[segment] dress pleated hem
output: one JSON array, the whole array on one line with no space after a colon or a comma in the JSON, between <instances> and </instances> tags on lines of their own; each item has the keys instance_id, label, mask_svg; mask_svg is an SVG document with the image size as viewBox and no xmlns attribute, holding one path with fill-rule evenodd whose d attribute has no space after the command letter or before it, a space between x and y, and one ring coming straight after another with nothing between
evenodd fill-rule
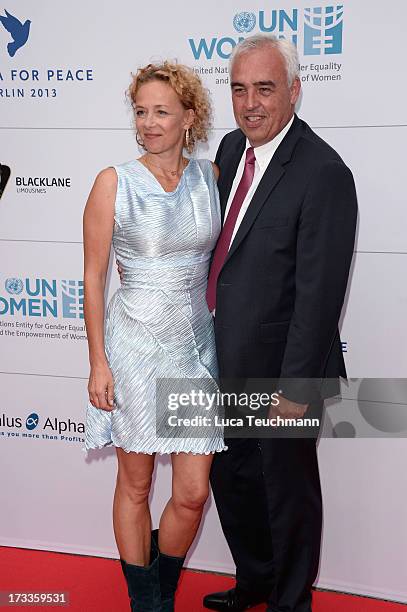
<instances>
[{"instance_id":1,"label":"dress pleated hem","mask_svg":"<svg viewBox=\"0 0 407 612\"><path fill-rule=\"evenodd\" d=\"M111 447L120 448L127 453L133 452L141 454L146 454L151 455L155 454L162 455L186 453L196 455L208 455L222 452L228 450L228 446L223 444L217 449L196 451L196 445L190 447L186 446L184 448L174 447L170 447L164 450L162 448L154 450L150 448L146 450L145 446L140 446L133 448L126 448L111 441L110 441L102 445L87 446L81 449L84 453L90 450L99 450Z\"/></svg>"}]
</instances>

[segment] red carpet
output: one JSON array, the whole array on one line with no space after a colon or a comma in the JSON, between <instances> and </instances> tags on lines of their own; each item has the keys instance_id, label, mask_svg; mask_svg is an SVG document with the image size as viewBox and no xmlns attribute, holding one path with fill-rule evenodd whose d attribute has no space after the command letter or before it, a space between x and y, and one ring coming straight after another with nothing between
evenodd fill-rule
<instances>
[{"instance_id":1,"label":"red carpet","mask_svg":"<svg viewBox=\"0 0 407 612\"><path fill-rule=\"evenodd\" d=\"M119 562L107 559L3 547L0 551L0 591L35 592L69 592L70 602L69 607L52 606L37 606L30 609L59 610L67 609L71 612L129 612L127 593ZM201 605L203 594L213 591L227 589L235 583L232 578L207 573L184 571L176 603L176 612L200 612L205 610ZM315 592L314 598L313 612L406 612L406 606L375 600L333 593ZM27 607L13 606L4 610L27 610ZM251 612L262 612L266 606L257 606Z\"/></svg>"}]
</instances>

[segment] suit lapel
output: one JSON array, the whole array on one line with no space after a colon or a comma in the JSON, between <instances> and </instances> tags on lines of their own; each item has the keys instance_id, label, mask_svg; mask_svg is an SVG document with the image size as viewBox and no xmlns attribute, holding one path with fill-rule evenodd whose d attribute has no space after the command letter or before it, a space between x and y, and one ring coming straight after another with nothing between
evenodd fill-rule
<instances>
[{"instance_id":1,"label":"suit lapel","mask_svg":"<svg viewBox=\"0 0 407 612\"><path fill-rule=\"evenodd\" d=\"M283 175L285 171L279 162L273 157L262 178L254 194L231 245L225 263L233 254L249 231L261 209L271 193Z\"/></svg>"},{"instance_id":2,"label":"suit lapel","mask_svg":"<svg viewBox=\"0 0 407 612\"><path fill-rule=\"evenodd\" d=\"M251 228L255 220L262 208L281 179L285 172L284 166L289 162L302 130L302 122L295 115L293 123L274 155L270 163L266 169L260 182L254 194L237 232L228 253L225 264L233 255ZM229 194L233 182L232 178L228 194ZM239 158L240 159L242 151ZM237 164L235 170L237 169Z\"/></svg>"}]
</instances>

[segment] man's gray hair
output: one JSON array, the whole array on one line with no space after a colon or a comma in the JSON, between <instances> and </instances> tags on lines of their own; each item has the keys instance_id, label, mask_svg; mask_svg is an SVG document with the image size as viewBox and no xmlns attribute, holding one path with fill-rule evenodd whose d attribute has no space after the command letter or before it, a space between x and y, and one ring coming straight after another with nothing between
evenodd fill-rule
<instances>
[{"instance_id":1,"label":"man's gray hair","mask_svg":"<svg viewBox=\"0 0 407 612\"><path fill-rule=\"evenodd\" d=\"M230 58L229 69L231 75L234 61L241 55L256 49L263 48L269 46L278 50L282 56L285 62L287 75L288 86L290 87L296 78L299 78L299 60L297 50L294 44L284 38L280 39L276 35L256 34L245 39L236 45Z\"/></svg>"}]
</instances>

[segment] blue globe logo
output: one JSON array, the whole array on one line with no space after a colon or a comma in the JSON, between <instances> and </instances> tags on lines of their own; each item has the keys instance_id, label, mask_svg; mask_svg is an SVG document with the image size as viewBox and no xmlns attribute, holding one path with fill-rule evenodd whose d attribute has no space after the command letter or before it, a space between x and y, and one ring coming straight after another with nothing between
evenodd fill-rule
<instances>
[{"instance_id":1,"label":"blue globe logo","mask_svg":"<svg viewBox=\"0 0 407 612\"><path fill-rule=\"evenodd\" d=\"M39 420L39 415L35 413L32 413L27 417L26 422L26 427L28 430L32 430L36 428L38 426Z\"/></svg>"},{"instance_id":2,"label":"blue globe logo","mask_svg":"<svg viewBox=\"0 0 407 612\"><path fill-rule=\"evenodd\" d=\"M242 33L247 33L251 32L254 28L256 24L256 18L254 13L242 12L235 15L233 19L233 25L237 32Z\"/></svg>"},{"instance_id":3,"label":"blue globe logo","mask_svg":"<svg viewBox=\"0 0 407 612\"><path fill-rule=\"evenodd\" d=\"M23 290L24 286L22 280L18 278L9 278L5 280L5 285L6 291L10 294L20 294Z\"/></svg>"}]
</instances>

